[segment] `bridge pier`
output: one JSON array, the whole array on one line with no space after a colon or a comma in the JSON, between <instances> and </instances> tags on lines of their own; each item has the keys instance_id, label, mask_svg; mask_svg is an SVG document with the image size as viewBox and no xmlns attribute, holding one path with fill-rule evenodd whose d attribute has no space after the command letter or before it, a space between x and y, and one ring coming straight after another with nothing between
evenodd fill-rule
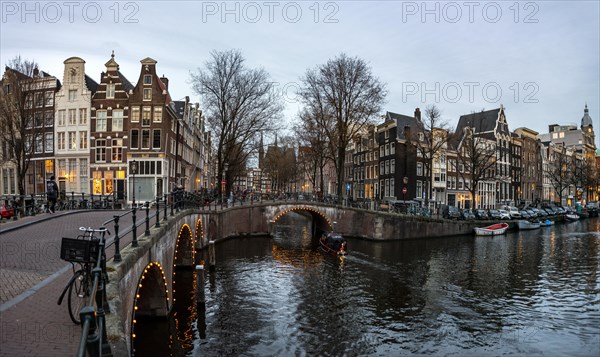
<instances>
[{"instance_id":1,"label":"bridge pier","mask_svg":"<svg viewBox=\"0 0 600 357\"><path fill-rule=\"evenodd\" d=\"M215 247L215 241L211 240L212 241L209 241L208 249L209 257L209 271L214 273L216 264Z\"/></svg>"},{"instance_id":2,"label":"bridge pier","mask_svg":"<svg viewBox=\"0 0 600 357\"><path fill-rule=\"evenodd\" d=\"M205 265L201 264L196 266L196 306L198 310L205 310L205 303L204 280L204 266Z\"/></svg>"}]
</instances>

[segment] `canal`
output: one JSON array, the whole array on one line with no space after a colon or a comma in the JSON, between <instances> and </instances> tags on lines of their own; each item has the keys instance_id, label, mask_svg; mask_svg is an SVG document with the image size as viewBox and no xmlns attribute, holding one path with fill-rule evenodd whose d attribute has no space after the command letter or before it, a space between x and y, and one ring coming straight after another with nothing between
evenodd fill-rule
<instances>
[{"instance_id":1,"label":"canal","mask_svg":"<svg viewBox=\"0 0 600 357\"><path fill-rule=\"evenodd\" d=\"M305 356L313 356L486 355L527 355L600 356L600 219L596 218L529 231L513 232L497 237L477 237L473 235L439 239L381 242L348 239L349 257L342 259L326 256L319 252L317 243L311 238L309 224L302 216L290 213L278 227L275 237L232 239L216 244L217 264L215 273L205 275L205 310L197 309L194 301L195 281L193 271L177 271L175 305L170 320L146 321L137 325L136 356Z\"/></svg>"}]
</instances>

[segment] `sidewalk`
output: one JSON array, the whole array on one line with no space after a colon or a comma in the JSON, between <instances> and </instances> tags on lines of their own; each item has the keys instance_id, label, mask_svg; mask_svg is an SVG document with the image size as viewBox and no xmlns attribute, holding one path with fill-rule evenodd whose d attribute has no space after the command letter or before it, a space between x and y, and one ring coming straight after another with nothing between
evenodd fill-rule
<instances>
[{"instance_id":1,"label":"sidewalk","mask_svg":"<svg viewBox=\"0 0 600 357\"><path fill-rule=\"evenodd\" d=\"M74 237L79 234L78 227L83 226L99 227L103 222L124 211L84 211L60 212L53 214L42 214L0 224L0 356L67 356L75 354L81 333L81 327L72 323L69 317L65 300L61 306L56 305L58 298L71 274L71 265L60 259L60 243L62 237ZM131 218L120 221L122 228L131 226ZM122 243L122 248L130 243L131 239L130 234ZM112 257L114 250L110 249L106 252L108 258Z\"/></svg>"}]
</instances>

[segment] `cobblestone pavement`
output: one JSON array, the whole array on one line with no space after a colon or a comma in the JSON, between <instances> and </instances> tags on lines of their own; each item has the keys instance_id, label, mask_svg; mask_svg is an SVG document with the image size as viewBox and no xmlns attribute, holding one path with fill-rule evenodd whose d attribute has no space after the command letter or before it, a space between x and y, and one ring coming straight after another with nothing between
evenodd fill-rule
<instances>
[{"instance_id":1,"label":"cobblestone pavement","mask_svg":"<svg viewBox=\"0 0 600 357\"><path fill-rule=\"evenodd\" d=\"M72 323L68 314L66 302L59 306L57 304L58 297L71 275L70 263L60 260L60 243L62 237L76 237L80 226L100 227L102 223L124 211L85 211L72 214L40 215L3 223L0 227L0 356L60 356L75 355L81 332L81 327ZM131 226L130 214L120 222L122 232ZM131 242L131 233L121 241L122 248ZM111 258L114 251L109 248L106 257ZM112 223L108 227L113 234Z\"/></svg>"}]
</instances>

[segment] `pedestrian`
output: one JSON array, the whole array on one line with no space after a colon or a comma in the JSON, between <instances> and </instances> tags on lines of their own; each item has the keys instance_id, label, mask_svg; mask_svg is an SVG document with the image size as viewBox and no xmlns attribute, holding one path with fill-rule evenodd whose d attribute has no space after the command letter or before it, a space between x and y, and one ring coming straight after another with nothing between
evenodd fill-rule
<instances>
[{"instance_id":1,"label":"pedestrian","mask_svg":"<svg viewBox=\"0 0 600 357\"><path fill-rule=\"evenodd\" d=\"M48 202L48 211L46 212L54 213L58 195L58 186L55 181L55 177L53 174L48 182L47 180L46 190Z\"/></svg>"}]
</instances>

